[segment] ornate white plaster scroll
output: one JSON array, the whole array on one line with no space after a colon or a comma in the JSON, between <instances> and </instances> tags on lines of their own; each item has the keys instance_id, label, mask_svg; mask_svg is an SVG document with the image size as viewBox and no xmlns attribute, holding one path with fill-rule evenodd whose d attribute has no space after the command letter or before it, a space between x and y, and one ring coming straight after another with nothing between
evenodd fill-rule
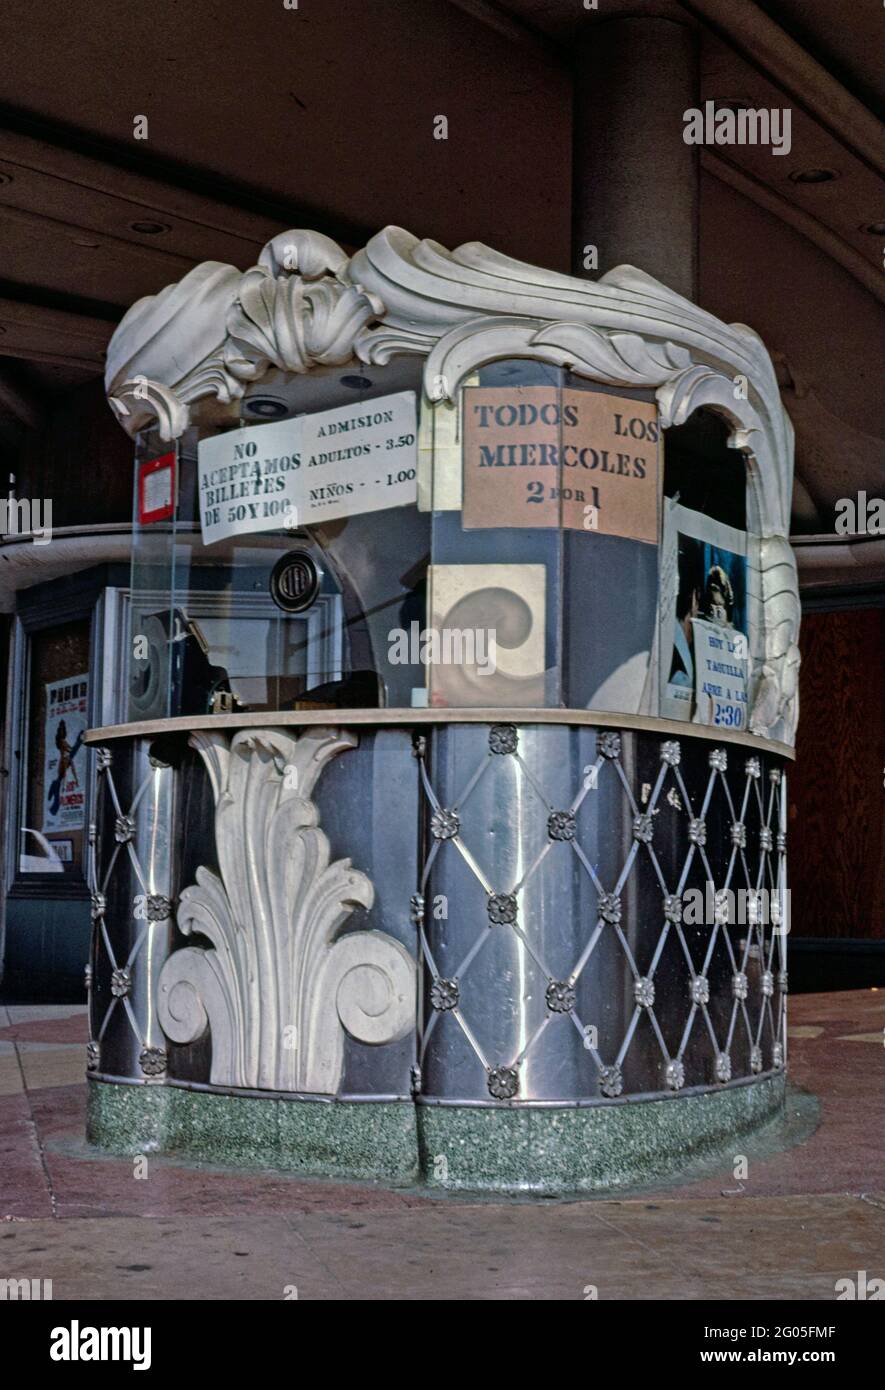
<instances>
[{"instance_id":1,"label":"ornate white plaster scroll","mask_svg":"<svg viewBox=\"0 0 885 1390\"><path fill-rule=\"evenodd\" d=\"M762 588L750 624L765 634L754 674L775 697L754 701L754 730L792 743L797 719L799 599L796 566L788 538L793 469L793 429L781 402L774 366L760 337L743 324L727 325L636 268L621 265L594 283L517 262L475 242L451 251L396 228L386 228L351 260L348 275L386 304L384 319L361 330L354 347L361 360L380 363L405 350L426 354L424 389L430 400L453 399L461 381L485 363L511 357L530 357L568 368L597 382L655 388L663 428L681 424L701 405L716 409L731 425L729 444L748 457L748 528L759 542Z\"/></svg>"},{"instance_id":2,"label":"ornate white plaster scroll","mask_svg":"<svg viewBox=\"0 0 885 1390\"><path fill-rule=\"evenodd\" d=\"M124 317L109 345L106 381L112 405L132 435L153 418L163 438L175 438L188 423L190 404L208 395L230 403L272 366L293 373L352 360L384 364L398 354L425 356L424 389L429 400L453 399L462 380L486 362L520 355L566 367L589 379L615 385L648 387L656 392L663 427L680 424L700 405L718 410L731 424L730 444L748 456L749 531L761 538L762 592L782 594L777 622L765 615L766 647L761 657L778 692L753 708L758 730L791 742L795 728L798 613L796 566L787 542L793 474L793 430L781 402L774 366L760 338L743 324L727 325L638 269L621 265L595 282L528 265L474 242L451 251L397 227L387 227L351 258L325 236L297 229L280 235L265 247L257 266L244 273L210 261L152 299L139 301Z\"/></svg>"},{"instance_id":3,"label":"ornate white plaster scroll","mask_svg":"<svg viewBox=\"0 0 885 1390\"><path fill-rule=\"evenodd\" d=\"M394 226L377 234L349 263L348 277L384 302L386 309L380 324L366 326L357 336L356 353L365 362L382 361L407 350L427 354L425 389L430 399L452 398L461 380L486 362L512 356L528 356L572 368L577 374L610 384L656 388L664 426L680 423L701 404L724 405L735 426L734 447L753 450L759 465L765 519L771 532L787 533L792 482L792 429L782 406L774 368L761 338L743 324L727 325L635 267L619 266L594 282L535 267L506 257L479 243L468 243L452 252L431 241L422 241Z\"/></svg>"},{"instance_id":4,"label":"ornate white plaster scroll","mask_svg":"<svg viewBox=\"0 0 885 1390\"><path fill-rule=\"evenodd\" d=\"M762 618L765 634L765 662L749 722L751 732L789 742L793 741L799 713L799 696L798 692L800 657L798 642L801 608L797 585L795 556L787 538L779 534L763 538L761 546L761 567L763 591Z\"/></svg>"},{"instance_id":5,"label":"ornate white plaster scroll","mask_svg":"<svg viewBox=\"0 0 885 1390\"><path fill-rule=\"evenodd\" d=\"M352 360L354 339L366 323L384 313L381 301L338 278L348 259L331 239L314 232L294 231L274 239L264 248L258 265L241 274L236 268L210 261L196 267L178 283L137 302L125 315L109 343L105 382L111 406L130 435L154 421L163 439L176 439L190 423L189 405L211 395L226 404L242 398L247 384L263 376L271 366L292 373L303 373L316 364L340 364Z\"/></svg>"},{"instance_id":6,"label":"ornate white plaster scroll","mask_svg":"<svg viewBox=\"0 0 885 1390\"><path fill-rule=\"evenodd\" d=\"M208 769L216 805L215 830L220 876L202 866L195 885L182 892L177 918L180 931L211 943L180 948L167 959L159 978L158 1017L170 1040L187 1044L211 1029L213 1085L334 1095L342 1079L345 1031L366 1044L384 1044L406 1036L416 1019L416 964L404 946L386 933L371 931L341 933L354 907L370 908L375 894L370 880L346 859L333 861L310 793L328 760L357 743L348 731L315 728L298 736L276 729L238 731L232 739L220 732L195 732L190 739Z\"/></svg>"}]
</instances>

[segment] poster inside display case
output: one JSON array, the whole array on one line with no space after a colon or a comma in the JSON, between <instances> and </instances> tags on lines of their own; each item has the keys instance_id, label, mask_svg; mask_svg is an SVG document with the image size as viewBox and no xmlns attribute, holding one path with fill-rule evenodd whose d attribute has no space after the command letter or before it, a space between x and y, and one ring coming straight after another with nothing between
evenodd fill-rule
<instances>
[{"instance_id":1,"label":"poster inside display case","mask_svg":"<svg viewBox=\"0 0 885 1390\"><path fill-rule=\"evenodd\" d=\"M45 695L44 769L43 782L45 793L42 830L50 832L83 828L85 821L86 779L84 771L85 756L80 756L89 722L88 703L89 673L83 673L47 684Z\"/></svg>"},{"instance_id":2,"label":"poster inside display case","mask_svg":"<svg viewBox=\"0 0 885 1390\"><path fill-rule=\"evenodd\" d=\"M747 534L667 499L665 509L662 548L660 642L660 710L661 716L737 730L747 729L750 669Z\"/></svg>"},{"instance_id":3,"label":"poster inside display case","mask_svg":"<svg viewBox=\"0 0 885 1390\"><path fill-rule=\"evenodd\" d=\"M656 545L658 534L658 424L656 403L585 389L551 386L483 387L466 387L463 394L464 472L463 523L465 528L561 526L566 529L616 535Z\"/></svg>"},{"instance_id":4,"label":"poster inside display case","mask_svg":"<svg viewBox=\"0 0 885 1390\"><path fill-rule=\"evenodd\" d=\"M90 623L86 618L33 632L29 640L31 678L27 714L27 748L21 792L18 870L21 875L62 874L78 876L82 873L88 797L89 773L85 739L90 720Z\"/></svg>"}]
</instances>

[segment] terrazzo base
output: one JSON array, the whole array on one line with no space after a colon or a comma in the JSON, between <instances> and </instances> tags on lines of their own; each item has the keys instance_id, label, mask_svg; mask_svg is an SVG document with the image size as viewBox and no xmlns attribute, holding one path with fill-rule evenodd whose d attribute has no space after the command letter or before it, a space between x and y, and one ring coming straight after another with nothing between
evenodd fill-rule
<instances>
[{"instance_id":1,"label":"terrazzo base","mask_svg":"<svg viewBox=\"0 0 885 1390\"><path fill-rule=\"evenodd\" d=\"M419 1183L439 1190L552 1194L633 1187L680 1173L706 1159L731 1157L735 1140L753 1135L783 1112L786 1080L781 1072L747 1085L680 1097L610 1105L574 1107L415 1105L408 1101L332 1102L220 1094L164 1085L130 1085L89 1079L86 1135L90 1143L113 1154L154 1152L237 1166L268 1168L314 1176L402 1184Z\"/></svg>"},{"instance_id":2,"label":"terrazzo base","mask_svg":"<svg viewBox=\"0 0 885 1390\"><path fill-rule=\"evenodd\" d=\"M409 1183L419 1179L414 1112L412 1102L328 1102L264 1098L194 1091L172 1086L138 1086L89 1080L87 1108L87 1139L91 1144L113 1153L154 1152L240 1166L273 1168L307 1175Z\"/></svg>"},{"instance_id":3,"label":"terrazzo base","mask_svg":"<svg viewBox=\"0 0 885 1390\"><path fill-rule=\"evenodd\" d=\"M417 1106L422 1175L427 1185L453 1190L551 1194L636 1187L680 1173L702 1161L721 1155L730 1167L735 1140L753 1135L784 1111L785 1079L783 1073L747 1085L686 1096L613 1105L564 1108Z\"/></svg>"}]
</instances>

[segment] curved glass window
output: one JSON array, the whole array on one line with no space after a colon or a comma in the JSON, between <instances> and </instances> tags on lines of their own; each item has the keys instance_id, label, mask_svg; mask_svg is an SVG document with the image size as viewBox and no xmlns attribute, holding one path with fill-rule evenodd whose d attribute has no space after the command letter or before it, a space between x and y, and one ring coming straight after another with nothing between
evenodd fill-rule
<instances>
[{"instance_id":1,"label":"curved glass window","mask_svg":"<svg viewBox=\"0 0 885 1390\"><path fill-rule=\"evenodd\" d=\"M758 541L748 534L747 459L728 445L729 423L703 408L681 426L662 432L654 392L601 386L552 365L514 358L482 366L461 384L453 399L432 403L421 396L422 361L346 373L330 369L275 384L274 420L264 396L227 432L190 429L173 449L144 434L137 450L129 707L132 720L191 714L357 707L593 710L747 729L751 685L762 664Z\"/></svg>"},{"instance_id":2,"label":"curved glass window","mask_svg":"<svg viewBox=\"0 0 885 1390\"><path fill-rule=\"evenodd\" d=\"M432 406L431 453L422 472L432 512L431 625L444 659L430 666L429 697L432 706L596 708L639 711L647 683L655 631L660 493L657 409L651 392L609 392L566 371L519 358L485 366L463 385L455 403ZM474 662L446 661L446 641L450 650L474 650Z\"/></svg>"}]
</instances>

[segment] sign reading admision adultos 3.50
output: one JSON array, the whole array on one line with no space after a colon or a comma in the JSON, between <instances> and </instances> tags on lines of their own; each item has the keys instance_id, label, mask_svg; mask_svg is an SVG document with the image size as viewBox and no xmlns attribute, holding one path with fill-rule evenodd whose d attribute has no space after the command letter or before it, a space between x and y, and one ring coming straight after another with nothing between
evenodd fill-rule
<instances>
[{"instance_id":1,"label":"sign reading admision adultos 3.50","mask_svg":"<svg viewBox=\"0 0 885 1390\"><path fill-rule=\"evenodd\" d=\"M205 545L235 535L307 525L414 503L416 499L417 434L415 392L402 392L273 424L240 429L200 442L198 456L200 522Z\"/></svg>"}]
</instances>

